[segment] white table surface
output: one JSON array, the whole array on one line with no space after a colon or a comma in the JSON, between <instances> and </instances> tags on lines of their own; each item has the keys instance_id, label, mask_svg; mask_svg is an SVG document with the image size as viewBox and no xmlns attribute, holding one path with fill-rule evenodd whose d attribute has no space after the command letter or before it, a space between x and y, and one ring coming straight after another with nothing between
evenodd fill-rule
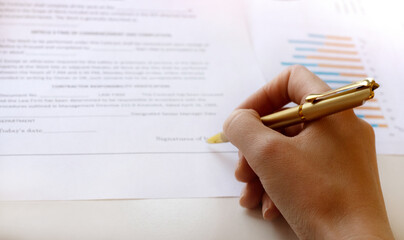
<instances>
[{"instance_id":1,"label":"white table surface","mask_svg":"<svg viewBox=\"0 0 404 240\"><path fill-rule=\"evenodd\" d=\"M284 220L280 218L273 222L263 221L259 210L246 210L238 206L238 198L208 198L204 199L163 199L141 200L109 200L87 201L36 201L0 202L0 240L36 239L45 240L70 239L98 239L204 239L297 239ZM404 239L404 156L378 156L381 181L390 220L396 239Z\"/></svg>"}]
</instances>

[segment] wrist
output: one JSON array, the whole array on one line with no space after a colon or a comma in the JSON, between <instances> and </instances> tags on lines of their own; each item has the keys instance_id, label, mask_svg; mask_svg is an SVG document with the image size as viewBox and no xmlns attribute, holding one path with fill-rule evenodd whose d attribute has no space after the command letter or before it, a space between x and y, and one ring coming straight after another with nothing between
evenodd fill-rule
<instances>
[{"instance_id":1,"label":"wrist","mask_svg":"<svg viewBox=\"0 0 404 240\"><path fill-rule=\"evenodd\" d=\"M363 210L366 214L359 214L355 213L347 214L341 214L341 216L335 216L331 219L328 220L319 218L315 228L314 239L331 239L354 240L360 240L364 239L369 240L387 240L394 239L394 237L389 224L386 212L385 212L370 214L369 208L367 211Z\"/></svg>"}]
</instances>

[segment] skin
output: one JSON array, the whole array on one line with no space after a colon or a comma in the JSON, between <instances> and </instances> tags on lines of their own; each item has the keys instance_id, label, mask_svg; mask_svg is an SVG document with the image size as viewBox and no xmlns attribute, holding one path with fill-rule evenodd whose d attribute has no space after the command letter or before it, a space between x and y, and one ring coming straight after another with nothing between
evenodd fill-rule
<instances>
[{"instance_id":1,"label":"skin","mask_svg":"<svg viewBox=\"0 0 404 240\"><path fill-rule=\"evenodd\" d=\"M375 137L372 127L364 121L356 117L352 109L328 116L313 122L302 124L277 131L267 128L260 120L260 116L272 113L291 101L299 104L304 102L305 97L312 93L321 93L329 90L329 86L312 73L302 66L291 66L247 99L226 121L223 128L224 133L231 143L239 149L239 163L234 175L238 180L246 183L245 188L240 198L240 203L243 207L250 208L262 207L263 218L269 220L281 214L300 239L394 239L387 216L379 179L375 148Z\"/></svg>"}]
</instances>

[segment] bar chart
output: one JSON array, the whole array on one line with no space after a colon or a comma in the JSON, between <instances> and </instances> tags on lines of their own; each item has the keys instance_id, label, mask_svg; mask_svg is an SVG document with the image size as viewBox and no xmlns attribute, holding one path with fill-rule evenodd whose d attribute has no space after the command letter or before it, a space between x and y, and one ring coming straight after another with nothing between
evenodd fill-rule
<instances>
[{"instance_id":1,"label":"bar chart","mask_svg":"<svg viewBox=\"0 0 404 240\"><path fill-rule=\"evenodd\" d=\"M332 0L328 1L316 0L306 1L261 1L250 9L250 18L249 23L252 42L259 65L266 82L272 81L284 69L289 66L298 64L306 67L334 89L368 77L373 77L381 87L375 91L375 98L368 101L362 106L354 109L357 116L372 125L376 135L377 152L383 154L391 154L404 153L402 146L404 139L404 132L403 125L404 115L401 105L402 60L402 36L398 39L398 33L402 31L402 26L395 26L390 20L389 24L379 21L382 13L383 19L393 15L390 8L381 9L379 4L361 0ZM395 7L400 13L401 8Z\"/></svg>"}]
</instances>

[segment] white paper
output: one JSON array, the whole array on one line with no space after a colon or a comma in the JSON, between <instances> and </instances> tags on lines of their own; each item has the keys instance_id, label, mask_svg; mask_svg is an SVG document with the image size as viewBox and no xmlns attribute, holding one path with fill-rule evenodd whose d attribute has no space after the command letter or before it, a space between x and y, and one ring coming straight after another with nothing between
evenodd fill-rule
<instances>
[{"instance_id":1,"label":"white paper","mask_svg":"<svg viewBox=\"0 0 404 240\"><path fill-rule=\"evenodd\" d=\"M20 1L2 0L0 4L0 110L0 200L80 199L233 196L240 194L240 186L232 176L237 158L236 149L229 144L211 146L205 143L206 138L220 131L224 120L239 103L264 83L252 53L242 7L238 1L165 1L161 0L143 1L70 1L65 3L55 0Z\"/></svg>"},{"instance_id":2,"label":"white paper","mask_svg":"<svg viewBox=\"0 0 404 240\"><path fill-rule=\"evenodd\" d=\"M402 88L397 88L398 77L403 75L400 64L403 60L403 21L397 8L393 15L389 10L383 11L383 22L373 17L380 13L377 1L342 0L324 1L249 1L243 6L237 1L196 1L174 0L129 1L97 0L60 2L56 0L34 0L26 1L0 0L0 200L98 199L237 196L241 186L232 176L237 159L236 149L229 144L207 145L205 139L221 130L222 122L236 106L260 86L277 74L286 66L281 63L314 63L294 55L307 55L306 44L298 41L322 41L325 35L349 37L346 44L354 44L353 50L361 61L349 66L361 66L365 69L345 69L346 74L372 74L383 86L376 91L378 101L366 104L376 110L363 109L357 111L358 115L371 115L384 117L368 119L375 126L378 153L402 153L404 113L398 104ZM329 73L321 76L335 88L345 77L330 75L336 68L318 68L309 66L310 70ZM250 14L248 30L243 21L247 10ZM318 60L317 64L341 64L334 61ZM259 70L251 45L252 41L259 61ZM324 55L323 56L341 57L339 54ZM334 46L329 49L342 50Z\"/></svg>"},{"instance_id":3,"label":"white paper","mask_svg":"<svg viewBox=\"0 0 404 240\"><path fill-rule=\"evenodd\" d=\"M252 40L256 54L267 81L271 80L283 69L290 65L299 64L305 66L334 88L338 88L350 82L360 80L368 76L374 77L381 86L375 93L375 100L367 102L364 106L355 109L356 114L371 124L374 128L376 135L376 146L378 154L403 154L404 131L402 127L404 123L403 112L401 105L401 87L402 82L399 76L403 75L401 64L403 53L399 22L393 17L384 18L394 5L382 3L355 0L347 1L343 0L323 1L318 0L300 1L274 1L254 0L248 1L249 25ZM390 6L383 11L378 11L386 5Z\"/></svg>"}]
</instances>

